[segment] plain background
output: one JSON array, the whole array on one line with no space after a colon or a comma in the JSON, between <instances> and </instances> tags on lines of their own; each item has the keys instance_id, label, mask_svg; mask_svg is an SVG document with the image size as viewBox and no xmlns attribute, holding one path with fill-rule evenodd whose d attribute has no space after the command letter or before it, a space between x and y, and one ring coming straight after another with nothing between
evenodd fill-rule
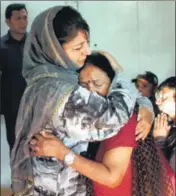
<instances>
[{"instance_id":1,"label":"plain background","mask_svg":"<svg viewBox=\"0 0 176 196\"><path fill-rule=\"evenodd\" d=\"M38 13L50 7L57 5L71 5L80 11L90 26L91 32L91 45L92 49L101 49L106 50L115 56L115 57L124 68L125 74L127 77L132 78L138 74L148 70L153 72L159 77L159 82L163 81L167 77L175 75L175 1L93 1L1 1L1 36L7 33L8 27L6 26L4 14L5 14L5 9L8 4L15 2L21 2L25 3L28 10L29 22L28 31L30 31L31 23ZM6 142L5 127L4 122L2 117L1 126L1 184L5 186L10 184L9 153L8 147Z\"/></svg>"}]
</instances>

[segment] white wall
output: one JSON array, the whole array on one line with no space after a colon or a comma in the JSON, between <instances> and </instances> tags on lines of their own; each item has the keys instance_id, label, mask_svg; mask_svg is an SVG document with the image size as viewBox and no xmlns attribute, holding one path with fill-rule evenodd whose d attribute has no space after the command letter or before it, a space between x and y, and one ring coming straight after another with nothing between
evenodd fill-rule
<instances>
[{"instance_id":1,"label":"white wall","mask_svg":"<svg viewBox=\"0 0 176 196\"><path fill-rule=\"evenodd\" d=\"M125 73L130 77L134 76L138 73L146 70L150 70L157 74L160 80L161 81L175 73L175 2L171 1L108 1L101 2L81 1L79 7L79 9L90 24L92 41L98 44L98 48L107 50L113 54L125 68Z\"/></svg>"},{"instance_id":2,"label":"white wall","mask_svg":"<svg viewBox=\"0 0 176 196\"><path fill-rule=\"evenodd\" d=\"M130 77L133 77L146 70L152 71L158 75L160 81L164 80L165 78L175 74L175 1L97 1L24 1L20 1L26 4L29 14L29 30L32 21L38 13L49 7L56 5L63 5L68 4L73 6L81 12L90 25L91 31L91 36L92 48L103 49L112 53L124 67L126 75ZM8 162L8 151L6 143L4 124L1 124L1 150L1 170L2 184L7 184L10 182ZM21 2L19 1L1 1L1 35L5 34L8 28L5 23L4 12L7 5L14 2ZM97 47L93 46L97 43Z\"/></svg>"}]
</instances>

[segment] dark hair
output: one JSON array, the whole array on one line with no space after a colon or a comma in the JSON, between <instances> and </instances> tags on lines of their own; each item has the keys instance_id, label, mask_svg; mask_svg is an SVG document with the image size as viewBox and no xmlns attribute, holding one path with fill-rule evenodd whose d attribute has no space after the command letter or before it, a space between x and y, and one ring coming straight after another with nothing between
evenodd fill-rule
<instances>
[{"instance_id":1,"label":"dark hair","mask_svg":"<svg viewBox=\"0 0 176 196\"><path fill-rule=\"evenodd\" d=\"M15 3L13 4L11 4L7 6L5 13L5 17L6 19L10 19L12 15L12 12L15 11L19 11L23 9L25 9L27 13L27 10L25 4L21 4Z\"/></svg>"},{"instance_id":2,"label":"dark hair","mask_svg":"<svg viewBox=\"0 0 176 196\"><path fill-rule=\"evenodd\" d=\"M176 87L176 77L174 76L172 77L170 77L165 80L159 85L158 90L159 91L165 87L172 88L170 89L175 89Z\"/></svg>"},{"instance_id":3,"label":"dark hair","mask_svg":"<svg viewBox=\"0 0 176 196\"><path fill-rule=\"evenodd\" d=\"M69 6L66 6L62 8L62 10L57 13L53 21L53 27L55 34L61 45L71 40L75 37L76 37L78 30L82 30L87 32L89 36L89 27L87 23L83 18L79 12L73 8Z\"/></svg>"},{"instance_id":4,"label":"dark hair","mask_svg":"<svg viewBox=\"0 0 176 196\"><path fill-rule=\"evenodd\" d=\"M86 65L87 64L92 64L97 67L99 68L107 74L111 81L111 83L115 75L115 71L113 69L108 59L103 55L98 52L95 52L91 54L92 55L87 56L85 63L85 65L80 69L78 70L79 74L83 68L84 70L84 68Z\"/></svg>"}]
</instances>

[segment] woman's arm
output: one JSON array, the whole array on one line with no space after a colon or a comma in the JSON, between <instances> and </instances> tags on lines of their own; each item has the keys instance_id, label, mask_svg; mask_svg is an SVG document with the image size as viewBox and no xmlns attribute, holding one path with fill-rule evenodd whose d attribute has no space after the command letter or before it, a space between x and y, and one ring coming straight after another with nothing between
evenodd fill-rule
<instances>
[{"instance_id":1,"label":"woman's arm","mask_svg":"<svg viewBox=\"0 0 176 196\"><path fill-rule=\"evenodd\" d=\"M139 106L140 107L144 107L150 111L153 115L152 117L154 121L154 116L155 118L154 113L154 111L152 103L148 98L143 96L139 94L140 95L136 98L138 99L136 100Z\"/></svg>"},{"instance_id":2,"label":"woman's arm","mask_svg":"<svg viewBox=\"0 0 176 196\"><path fill-rule=\"evenodd\" d=\"M100 162L96 162L92 161L80 156L81 155L76 154L75 158L74 163L70 166L76 169L76 170L89 178L94 181L109 187L112 188L117 187L121 182L125 174L128 167L132 152L133 148L131 147L119 147L114 149L113 149L106 152L103 158L102 163Z\"/></svg>"},{"instance_id":3,"label":"woman's arm","mask_svg":"<svg viewBox=\"0 0 176 196\"><path fill-rule=\"evenodd\" d=\"M84 88L79 87L74 91L70 95L65 105L63 115L64 123L64 127L66 131L67 129L67 134L71 137L77 140L83 140L87 141L102 140L114 136L120 129L128 120L130 118L134 108L138 95L137 91L133 88L132 84L125 81L119 80L117 75L112 84L107 98L102 97L95 93L93 93Z\"/></svg>"},{"instance_id":4,"label":"woman's arm","mask_svg":"<svg viewBox=\"0 0 176 196\"><path fill-rule=\"evenodd\" d=\"M121 182L127 169L132 152L133 148L137 146L137 142L135 140L136 115L134 114L127 123L122 129L118 136L115 136L106 141L104 145L106 151L100 162L95 162L87 159L77 154L73 155L72 153L72 162L69 163L69 165L77 170L84 175L97 182L103 184L107 186L112 187L118 186ZM44 132L41 132L41 135L36 135L34 139L30 143L30 147L34 152L34 156L47 156L52 157L50 156L56 157L60 160L64 160L66 155L70 152L70 149L64 145L62 141L60 141L57 137L48 134ZM65 163L68 164L68 162Z\"/></svg>"},{"instance_id":5,"label":"woman's arm","mask_svg":"<svg viewBox=\"0 0 176 196\"><path fill-rule=\"evenodd\" d=\"M73 164L69 165L71 167L75 169L82 174L95 181L108 187L113 188L119 185L121 182L128 167L132 152L133 148L131 147L117 147L115 148L107 151L104 156L102 162L97 162L89 160L75 153L75 155ZM36 136L37 140L32 140L30 146L31 149L34 150L33 155L36 156L53 156L58 158L58 159L63 161L66 154L70 153L70 149L65 146L60 140L54 136L47 137L39 136L40 135ZM37 148L36 146L37 143Z\"/></svg>"},{"instance_id":6,"label":"woman's arm","mask_svg":"<svg viewBox=\"0 0 176 196\"><path fill-rule=\"evenodd\" d=\"M141 96L135 86L129 81L117 75L114 79L108 94L107 98L104 98L95 93L91 93L91 92L84 88L80 87L75 91L71 95L65 107L64 114L65 126L68 131L68 135L75 139L82 140L92 141L99 140L103 140L110 137L115 135L123 125L127 122L130 117L137 99L137 101L140 106L139 114L140 118L138 125L136 130L137 140L141 139L145 139L149 132L151 128L153 115L153 107L149 99Z\"/></svg>"},{"instance_id":7,"label":"woman's arm","mask_svg":"<svg viewBox=\"0 0 176 196\"><path fill-rule=\"evenodd\" d=\"M149 110L146 106L140 106L138 113L138 118L137 116L138 122L136 129L136 140L142 139L143 140L145 139L151 130L152 125L153 121L153 112Z\"/></svg>"}]
</instances>

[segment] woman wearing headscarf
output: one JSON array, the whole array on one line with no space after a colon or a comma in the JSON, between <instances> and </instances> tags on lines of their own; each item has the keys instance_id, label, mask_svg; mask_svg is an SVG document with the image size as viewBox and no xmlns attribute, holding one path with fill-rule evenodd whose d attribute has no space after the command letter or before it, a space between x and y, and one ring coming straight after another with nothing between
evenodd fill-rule
<instances>
[{"instance_id":1,"label":"woman wearing headscarf","mask_svg":"<svg viewBox=\"0 0 176 196\"><path fill-rule=\"evenodd\" d=\"M119 81L117 74L113 81L107 98L102 97L85 89L78 85L78 76L76 70L82 67L86 58L90 54L89 41L89 28L86 22L78 12L70 7L56 6L43 12L36 17L32 25L31 31L26 41L24 51L23 74L27 82L27 87L22 98L16 125L16 141L11 156L12 180L12 190L14 195L19 196L24 195L67 196L77 194L80 196L84 196L86 192L85 184L82 183L79 173L69 167L69 159L73 157L71 153L66 154L64 163L52 157L32 157L28 145L29 142L34 135L42 130L49 130L60 139L70 148L79 154L87 150L88 141L93 140L102 140L111 137L116 134L121 127L125 124L132 114L138 93L130 86L128 82Z\"/></svg>"}]
</instances>

